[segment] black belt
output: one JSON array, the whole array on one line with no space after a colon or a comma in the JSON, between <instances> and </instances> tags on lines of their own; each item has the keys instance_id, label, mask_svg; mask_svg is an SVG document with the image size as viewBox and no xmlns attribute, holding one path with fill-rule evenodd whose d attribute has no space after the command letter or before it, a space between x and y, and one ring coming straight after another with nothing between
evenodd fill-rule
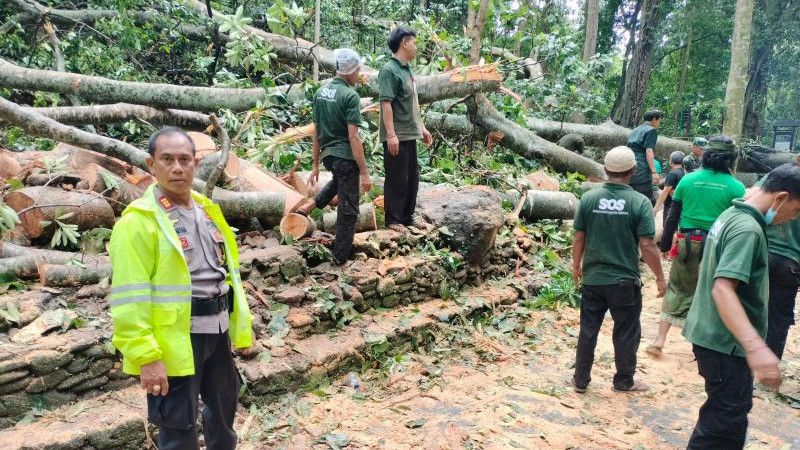
<instances>
[{"instance_id":1,"label":"black belt","mask_svg":"<svg viewBox=\"0 0 800 450\"><path fill-rule=\"evenodd\" d=\"M229 293L224 294L214 298L208 299L204 299L192 298L191 303L191 316L201 316L216 315L221 312L229 310L230 294L233 290L229 290Z\"/></svg>"},{"instance_id":2,"label":"black belt","mask_svg":"<svg viewBox=\"0 0 800 450\"><path fill-rule=\"evenodd\" d=\"M699 229L695 228L683 228L679 231L684 234L687 238L684 239L686 252L685 254L684 263L687 262L690 257L692 251L691 248L691 241L693 241L692 237L697 236L701 237L700 243L700 247L699 251L701 258L704 251L705 239L708 234L708 230Z\"/></svg>"},{"instance_id":3,"label":"black belt","mask_svg":"<svg viewBox=\"0 0 800 450\"><path fill-rule=\"evenodd\" d=\"M708 234L708 230L701 229L695 228L681 228L680 231L681 233L686 234L692 236L705 236Z\"/></svg>"},{"instance_id":4,"label":"black belt","mask_svg":"<svg viewBox=\"0 0 800 450\"><path fill-rule=\"evenodd\" d=\"M620 287L632 287L634 286L639 287L643 286L640 279L620 279L618 285Z\"/></svg>"}]
</instances>

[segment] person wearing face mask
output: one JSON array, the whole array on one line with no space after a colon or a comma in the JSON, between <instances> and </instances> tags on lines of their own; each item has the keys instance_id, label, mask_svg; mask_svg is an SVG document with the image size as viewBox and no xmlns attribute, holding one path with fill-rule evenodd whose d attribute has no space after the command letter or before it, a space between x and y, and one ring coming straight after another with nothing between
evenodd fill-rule
<instances>
[{"instance_id":1,"label":"person wearing face mask","mask_svg":"<svg viewBox=\"0 0 800 450\"><path fill-rule=\"evenodd\" d=\"M682 325L692 302L697 282L698 270L703 252L704 239L709 229L718 216L731 205L733 199L745 197L745 186L732 176L731 172L737 157L736 147L730 138L721 134L710 137L702 162L701 169L685 175L674 190L669 211L665 210L664 227L659 245L661 252L666 256L673 244L676 229L677 252L670 269L668 289L662 304L662 311L657 333L653 341L646 349L647 353L656 357L660 356L665 345L668 332L673 325Z\"/></svg>"},{"instance_id":2,"label":"person wearing face mask","mask_svg":"<svg viewBox=\"0 0 800 450\"><path fill-rule=\"evenodd\" d=\"M769 308L768 319L767 344L779 359L782 359L789 329L795 322L794 312L798 288L800 287L800 219L795 219L788 222L768 227L767 232L769 251ZM750 190L750 195L761 189L766 180L765 176ZM800 165L800 155L796 162Z\"/></svg>"},{"instance_id":3,"label":"person wearing face mask","mask_svg":"<svg viewBox=\"0 0 800 450\"><path fill-rule=\"evenodd\" d=\"M769 293L767 228L771 225L780 225L796 218L800 210L800 165L790 163L779 166L769 173L760 189L744 200L738 200L718 217L708 232L696 292L682 333L692 344L700 375L704 378L707 400L700 409L698 419L687 449L743 449L748 425L747 415L752 406L753 379L776 390L782 382L778 359L765 341L768 325L768 307Z\"/></svg>"}]
</instances>

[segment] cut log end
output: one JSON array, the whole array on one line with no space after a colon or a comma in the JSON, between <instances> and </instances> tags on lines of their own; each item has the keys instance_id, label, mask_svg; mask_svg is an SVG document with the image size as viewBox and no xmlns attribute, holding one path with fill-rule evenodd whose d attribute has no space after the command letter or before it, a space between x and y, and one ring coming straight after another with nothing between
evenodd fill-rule
<instances>
[{"instance_id":1,"label":"cut log end","mask_svg":"<svg viewBox=\"0 0 800 450\"><path fill-rule=\"evenodd\" d=\"M280 231L283 236L291 236L295 239L300 239L310 235L316 228L314 222L304 215L296 213L290 213L283 217L279 225Z\"/></svg>"}]
</instances>

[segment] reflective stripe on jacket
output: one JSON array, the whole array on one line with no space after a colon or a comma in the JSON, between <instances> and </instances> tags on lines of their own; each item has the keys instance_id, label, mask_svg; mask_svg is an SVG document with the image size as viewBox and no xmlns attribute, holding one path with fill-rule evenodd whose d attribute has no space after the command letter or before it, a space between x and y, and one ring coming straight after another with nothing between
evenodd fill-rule
<instances>
[{"instance_id":1,"label":"reflective stripe on jacket","mask_svg":"<svg viewBox=\"0 0 800 450\"><path fill-rule=\"evenodd\" d=\"M114 227L109 246L109 253L113 270L110 310L114 325L112 343L123 354L123 372L138 375L142 365L158 360L163 362L169 376L185 376L194 374L193 354L190 339L191 301L191 284L190 273L176 232L168 214L158 205L154 190L156 185L151 185L142 197L131 203L124 211ZM239 256L234 234L224 218L219 207L207 198L193 191L192 196L195 202L202 207L222 234L228 275L227 281L233 291L234 307L230 316L229 331L233 345L239 349L252 346L252 318L243 289L239 272Z\"/></svg>"}]
</instances>

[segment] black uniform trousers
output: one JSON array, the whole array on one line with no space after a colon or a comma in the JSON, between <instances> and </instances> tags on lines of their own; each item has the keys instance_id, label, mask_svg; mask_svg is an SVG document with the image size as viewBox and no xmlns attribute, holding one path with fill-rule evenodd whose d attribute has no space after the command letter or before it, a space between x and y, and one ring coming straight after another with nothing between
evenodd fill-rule
<instances>
[{"instance_id":1,"label":"black uniform trousers","mask_svg":"<svg viewBox=\"0 0 800 450\"><path fill-rule=\"evenodd\" d=\"M748 422L747 415L752 407L753 377L745 358L725 354L693 344L693 351L696 358L700 375L704 378L707 399L700 409L697 422L687 447L688 450L738 450L744 447Z\"/></svg>"},{"instance_id":2,"label":"black uniform trousers","mask_svg":"<svg viewBox=\"0 0 800 450\"><path fill-rule=\"evenodd\" d=\"M359 208L360 182L360 174L356 161L332 156L328 156L323 159L323 164L332 174L332 180L325 185L318 193L315 198L315 203L319 208L323 208L331 202L334 196L338 195L338 201L335 240L332 251L336 264L341 264L348 260L352 253L352 248Z\"/></svg>"},{"instance_id":3,"label":"black uniform trousers","mask_svg":"<svg viewBox=\"0 0 800 450\"><path fill-rule=\"evenodd\" d=\"M228 332L217 334L190 334L195 367L195 376L168 377L169 387L167 396L147 395L148 415L149 421L159 427L157 443L159 450L199 450L197 420L199 405L198 397L202 398L204 406L202 414L202 421L206 450L232 450L236 448L237 438L233 428L240 386L240 379L233 360Z\"/></svg>"},{"instance_id":4,"label":"black uniform trousers","mask_svg":"<svg viewBox=\"0 0 800 450\"><path fill-rule=\"evenodd\" d=\"M653 184L649 182L644 184L630 184L631 188L640 193L646 196L649 201L655 206L656 198L654 191Z\"/></svg>"},{"instance_id":5,"label":"black uniform trousers","mask_svg":"<svg viewBox=\"0 0 800 450\"><path fill-rule=\"evenodd\" d=\"M793 260L777 254L769 253L769 292L768 315L768 327L766 342L769 347L778 358L782 358L790 326L795 324L794 312L797 293L800 282L800 265Z\"/></svg>"},{"instance_id":6,"label":"black uniform trousers","mask_svg":"<svg viewBox=\"0 0 800 450\"><path fill-rule=\"evenodd\" d=\"M399 141L399 153L395 156L391 156L388 151L388 145L384 141L384 169L385 173L384 190L385 225L389 226L393 224L412 225L413 221L413 215L416 205L419 183L419 167L417 157L416 140Z\"/></svg>"},{"instance_id":7,"label":"black uniform trousers","mask_svg":"<svg viewBox=\"0 0 800 450\"><path fill-rule=\"evenodd\" d=\"M629 390L633 385L637 359L636 355L641 337L640 317L642 308L641 282L630 280L626 280L617 285L583 285L580 312L580 329L577 347L574 377L574 382L577 387L584 388L590 383L595 350L598 337L606 313L609 309L614 322L612 338L614 349L616 372L613 381L614 387L621 390Z\"/></svg>"}]
</instances>

